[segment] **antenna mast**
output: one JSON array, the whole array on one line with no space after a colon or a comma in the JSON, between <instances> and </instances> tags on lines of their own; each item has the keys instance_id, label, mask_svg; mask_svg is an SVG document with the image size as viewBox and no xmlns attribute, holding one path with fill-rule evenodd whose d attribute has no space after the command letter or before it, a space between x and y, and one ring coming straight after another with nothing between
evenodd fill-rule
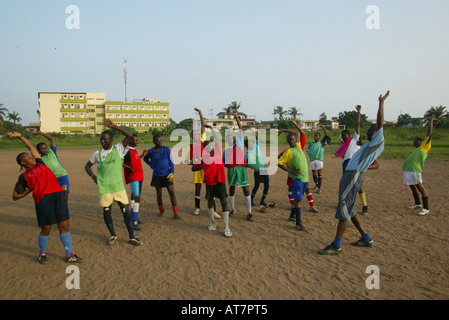
<instances>
[{"instance_id":1,"label":"antenna mast","mask_svg":"<svg viewBox=\"0 0 449 320\"><path fill-rule=\"evenodd\" d=\"M123 58L123 68L124 76L125 92L125 102L127 102L127 65L126 67L127 59L125 58Z\"/></svg>"}]
</instances>

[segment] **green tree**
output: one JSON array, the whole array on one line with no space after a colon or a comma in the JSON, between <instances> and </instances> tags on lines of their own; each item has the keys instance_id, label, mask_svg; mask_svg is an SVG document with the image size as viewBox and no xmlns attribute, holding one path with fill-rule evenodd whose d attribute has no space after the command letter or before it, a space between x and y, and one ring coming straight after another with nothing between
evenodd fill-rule
<instances>
[{"instance_id":1,"label":"green tree","mask_svg":"<svg viewBox=\"0 0 449 320\"><path fill-rule=\"evenodd\" d=\"M299 109L295 107L291 107L287 113L288 113L288 115L292 117L296 120L299 118L304 114L300 113Z\"/></svg>"},{"instance_id":2,"label":"green tree","mask_svg":"<svg viewBox=\"0 0 449 320\"><path fill-rule=\"evenodd\" d=\"M436 107L432 107L424 113L424 122L428 124L430 119L435 118L433 119L437 119L436 123L434 123L436 128L437 127L441 127L441 126L444 121L441 121L447 119L448 115L448 113L445 106L439 105L441 106Z\"/></svg>"},{"instance_id":3,"label":"green tree","mask_svg":"<svg viewBox=\"0 0 449 320\"><path fill-rule=\"evenodd\" d=\"M7 118L12 121L13 121L14 125L18 122L19 122L23 119L20 117L19 118L19 114L14 111L12 113L8 113Z\"/></svg>"},{"instance_id":4,"label":"green tree","mask_svg":"<svg viewBox=\"0 0 449 320\"><path fill-rule=\"evenodd\" d=\"M225 114L231 114L232 110L234 110L234 109L238 111L238 110L241 106L241 102L236 103L238 102L236 101L232 101L228 106L228 107L222 109L227 113Z\"/></svg>"},{"instance_id":5,"label":"green tree","mask_svg":"<svg viewBox=\"0 0 449 320\"><path fill-rule=\"evenodd\" d=\"M324 112L319 115L319 122L323 124L324 125L330 125L331 123L331 121L327 119L327 115Z\"/></svg>"},{"instance_id":6,"label":"green tree","mask_svg":"<svg viewBox=\"0 0 449 320\"><path fill-rule=\"evenodd\" d=\"M355 128L355 127L357 123L357 111L353 110L355 111L348 111L340 112L338 115L338 120L340 125L345 125L346 128ZM365 126L367 123L367 118L366 114L361 114L361 121L360 126Z\"/></svg>"},{"instance_id":7,"label":"green tree","mask_svg":"<svg viewBox=\"0 0 449 320\"><path fill-rule=\"evenodd\" d=\"M283 121L284 117L287 113L287 111L283 109L285 108L282 106L276 106L274 109L274 110L272 114L276 117L277 114L279 116L279 120L282 121Z\"/></svg>"},{"instance_id":8,"label":"green tree","mask_svg":"<svg viewBox=\"0 0 449 320\"><path fill-rule=\"evenodd\" d=\"M6 118L8 111L8 109L4 107L3 108L3 104L0 104L0 123L3 123L4 119L5 116Z\"/></svg>"}]
</instances>

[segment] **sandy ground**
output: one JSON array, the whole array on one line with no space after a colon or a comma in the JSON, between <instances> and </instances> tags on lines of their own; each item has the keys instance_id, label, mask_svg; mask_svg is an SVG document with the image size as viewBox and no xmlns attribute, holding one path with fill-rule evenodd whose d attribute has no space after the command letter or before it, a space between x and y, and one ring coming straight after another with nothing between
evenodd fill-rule
<instances>
[{"instance_id":1,"label":"sandy ground","mask_svg":"<svg viewBox=\"0 0 449 320\"><path fill-rule=\"evenodd\" d=\"M237 190L236 202L237 214L229 221L234 237L226 238L223 234L223 223L219 219L217 231L213 232L207 230L209 221L206 212L206 200L202 201L202 211L198 217L191 214L194 208L192 173L188 165L178 165L175 174L175 189L182 220L172 219L168 194L164 190L165 217L158 217L154 188L149 187L152 170L144 163L145 179L140 215L144 230L135 232L145 242L143 246L135 247L127 243L127 232L117 205L113 206L113 216L119 240L112 246L107 245L108 234L98 202L97 188L84 171L84 164L95 149L59 150L59 156L69 175L71 185L70 204L71 220L70 225L75 252L86 260L79 265L80 289L69 290L66 286L68 264L63 261L64 252L55 226L51 232L48 248L49 265L41 265L37 262L38 250L38 231L32 195L16 202L11 199L13 187L20 173L15 160L18 151L0 151L2 174L0 188L0 299L83 300L123 299L141 300L340 300L410 300L445 299L449 298L448 215L449 202L447 184L449 180L448 161L427 161L423 175L425 185L430 195L431 214L419 217L416 210L406 209L413 201L410 190L402 184L402 160L380 161L380 168L364 174L370 213L362 217L364 225L374 240L373 248L357 248L348 244L360 238L354 226L350 225L343 240L341 254L334 256L321 256L316 253L334 239L337 222L334 217L341 169L340 160L329 155L325 157L323 192L313 196L320 213L316 214L309 211L307 202L303 202L303 222L308 231L299 233L294 227L294 223L287 221L289 210L285 172L281 171L270 177L269 201L278 200L279 206L260 214L253 206L254 222L246 221L245 204L242 190ZM368 289L365 282L372 274L366 272L368 266L376 266L380 272L379 289ZM253 180L252 170L248 169L251 185ZM260 200L260 188L255 200Z\"/></svg>"}]
</instances>

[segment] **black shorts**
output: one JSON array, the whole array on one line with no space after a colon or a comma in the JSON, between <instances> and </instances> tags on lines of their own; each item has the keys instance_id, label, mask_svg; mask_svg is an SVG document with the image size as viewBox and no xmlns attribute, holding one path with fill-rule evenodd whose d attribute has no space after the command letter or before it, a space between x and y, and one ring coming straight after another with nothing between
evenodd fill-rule
<instances>
[{"instance_id":1,"label":"black shorts","mask_svg":"<svg viewBox=\"0 0 449 320\"><path fill-rule=\"evenodd\" d=\"M223 183L218 182L218 183L212 186L206 185L206 199L209 200L215 198L222 200L226 199L227 197L226 185Z\"/></svg>"},{"instance_id":2,"label":"black shorts","mask_svg":"<svg viewBox=\"0 0 449 320\"><path fill-rule=\"evenodd\" d=\"M171 182L167 179L168 175L166 176L157 176L153 175L152 178L150 185L153 187L160 188L169 187L167 186L173 185L173 182Z\"/></svg>"},{"instance_id":3,"label":"black shorts","mask_svg":"<svg viewBox=\"0 0 449 320\"><path fill-rule=\"evenodd\" d=\"M39 228L45 225L51 225L68 220L69 220L69 212L63 191L45 195L39 203L35 205L36 214Z\"/></svg>"}]
</instances>

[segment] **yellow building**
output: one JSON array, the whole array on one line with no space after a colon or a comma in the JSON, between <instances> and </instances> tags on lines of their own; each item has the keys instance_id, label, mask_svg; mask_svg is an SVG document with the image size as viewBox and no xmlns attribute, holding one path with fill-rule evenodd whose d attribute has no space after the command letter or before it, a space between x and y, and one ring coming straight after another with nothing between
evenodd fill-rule
<instances>
[{"instance_id":1,"label":"yellow building","mask_svg":"<svg viewBox=\"0 0 449 320\"><path fill-rule=\"evenodd\" d=\"M146 98L139 101L128 102L116 101L106 101L106 93L72 92L39 92L38 96L39 104L39 110L40 130L47 132L74 133L100 133L106 129L103 122L104 117L109 118L119 126L133 127L137 132L147 131L152 127L156 127L169 125L170 118L169 111L169 103Z\"/></svg>"}]
</instances>

